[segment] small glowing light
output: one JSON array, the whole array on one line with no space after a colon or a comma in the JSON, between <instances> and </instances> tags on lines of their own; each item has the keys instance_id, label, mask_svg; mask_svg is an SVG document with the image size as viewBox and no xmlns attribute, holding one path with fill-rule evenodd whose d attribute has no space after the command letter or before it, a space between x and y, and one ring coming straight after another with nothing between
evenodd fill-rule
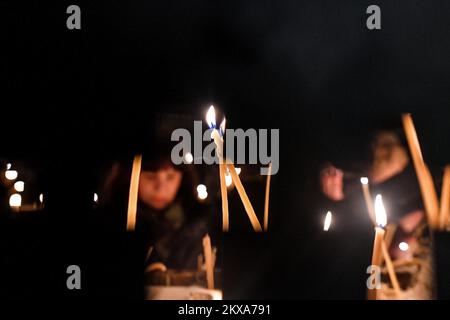
<instances>
[{"instance_id":1,"label":"small glowing light","mask_svg":"<svg viewBox=\"0 0 450 320\"><path fill-rule=\"evenodd\" d=\"M402 243L399 243L399 249L402 251L408 251L409 247L408 243L404 242L400 242Z\"/></svg>"},{"instance_id":2,"label":"small glowing light","mask_svg":"<svg viewBox=\"0 0 450 320\"><path fill-rule=\"evenodd\" d=\"M197 187L197 192L199 193L208 191L207 190L207 189L205 185L201 184L200 183Z\"/></svg>"},{"instance_id":3,"label":"small glowing light","mask_svg":"<svg viewBox=\"0 0 450 320\"><path fill-rule=\"evenodd\" d=\"M11 163L7 163L6 168L8 170L10 170L12 166Z\"/></svg>"},{"instance_id":4,"label":"small glowing light","mask_svg":"<svg viewBox=\"0 0 450 320\"><path fill-rule=\"evenodd\" d=\"M206 186L202 184L201 184L197 186L197 189L198 197L201 201L202 200L206 199L208 195Z\"/></svg>"},{"instance_id":5,"label":"small glowing light","mask_svg":"<svg viewBox=\"0 0 450 320\"><path fill-rule=\"evenodd\" d=\"M17 192L23 192L24 190L24 182L22 181L17 181L16 183L15 181L14 188Z\"/></svg>"},{"instance_id":6,"label":"small glowing light","mask_svg":"<svg viewBox=\"0 0 450 320\"><path fill-rule=\"evenodd\" d=\"M215 109L213 105L211 105L206 115L206 121L210 129L211 128L215 128L216 126L216 120Z\"/></svg>"},{"instance_id":7,"label":"small glowing light","mask_svg":"<svg viewBox=\"0 0 450 320\"><path fill-rule=\"evenodd\" d=\"M95 192L93 198L94 202L96 202L97 204L98 200L98 194L96 193Z\"/></svg>"},{"instance_id":8,"label":"small glowing light","mask_svg":"<svg viewBox=\"0 0 450 320\"><path fill-rule=\"evenodd\" d=\"M375 200L375 211L376 221L377 225L381 227L385 227L387 223L387 216L384 205L382 200L382 196L379 194L377 194Z\"/></svg>"},{"instance_id":9,"label":"small glowing light","mask_svg":"<svg viewBox=\"0 0 450 320\"><path fill-rule=\"evenodd\" d=\"M220 126L220 132L221 136L224 136L225 132L226 122L226 118L224 118L221 123Z\"/></svg>"},{"instance_id":10,"label":"small glowing light","mask_svg":"<svg viewBox=\"0 0 450 320\"><path fill-rule=\"evenodd\" d=\"M237 174L238 176L241 172L241 168L235 168Z\"/></svg>"},{"instance_id":11,"label":"small glowing light","mask_svg":"<svg viewBox=\"0 0 450 320\"><path fill-rule=\"evenodd\" d=\"M15 170L7 170L6 172L5 170L5 175L6 179L11 180L15 180L18 176L18 172Z\"/></svg>"},{"instance_id":12,"label":"small glowing light","mask_svg":"<svg viewBox=\"0 0 450 320\"><path fill-rule=\"evenodd\" d=\"M332 219L332 213L329 211L328 211L325 218L324 225L324 231L328 231L330 227Z\"/></svg>"},{"instance_id":13,"label":"small glowing light","mask_svg":"<svg viewBox=\"0 0 450 320\"><path fill-rule=\"evenodd\" d=\"M184 156L184 160L186 164L191 164L193 161L193 155L189 152L187 152Z\"/></svg>"},{"instance_id":14,"label":"small glowing light","mask_svg":"<svg viewBox=\"0 0 450 320\"><path fill-rule=\"evenodd\" d=\"M208 197L208 193L206 191L202 193L198 193L198 197L200 200L204 200Z\"/></svg>"},{"instance_id":15,"label":"small glowing light","mask_svg":"<svg viewBox=\"0 0 450 320\"><path fill-rule=\"evenodd\" d=\"M39 199L40 203L43 203L44 199L44 195L42 193L39 195Z\"/></svg>"},{"instance_id":16,"label":"small glowing light","mask_svg":"<svg viewBox=\"0 0 450 320\"><path fill-rule=\"evenodd\" d=\"M226 187L230 187L232 184L232 178L230 174L228 173L226 173L225 176L225 181Z\"/></svg>"},{"instance_id":17,"label":"small glowing light","mask_svg":"<svg viewBox=\"0 0 450 320\"><path fill-rule=\"evenodd\" d=\"M369 183L369 179L366 177L361 177L360 180L361 184L366 185Z\"/></svg>"},{"instance_id":18,"label":"small glowing light","mask_svg":"<svg viewBox=\"0 0 450 320\"><path fill-rule=\"evenodd\" d=\"M22 198L20 194L14 194L10 196L9 203L10 207L20 207L22 202Z\"/></svg>"}]
</instances>

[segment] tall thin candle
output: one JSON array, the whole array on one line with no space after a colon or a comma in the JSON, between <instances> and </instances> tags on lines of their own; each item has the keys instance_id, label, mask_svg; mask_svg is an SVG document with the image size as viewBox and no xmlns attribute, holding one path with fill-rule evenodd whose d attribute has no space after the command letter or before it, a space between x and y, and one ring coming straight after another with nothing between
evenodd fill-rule
<instances>
[{"instance_id":1,"label":"tall thin candle","mask_svg":"<svg viewBox=\"0 0 450 320\"><path fill-rule=\"evenodd\" d=\"M137 206L138 196L139 180L141 168L142 159L142 155L136 155L134 158L132 169L130 184L129 193L128 209L127 216L127 231L134 231L136 223Z\"/></svg>"}]
</instances>

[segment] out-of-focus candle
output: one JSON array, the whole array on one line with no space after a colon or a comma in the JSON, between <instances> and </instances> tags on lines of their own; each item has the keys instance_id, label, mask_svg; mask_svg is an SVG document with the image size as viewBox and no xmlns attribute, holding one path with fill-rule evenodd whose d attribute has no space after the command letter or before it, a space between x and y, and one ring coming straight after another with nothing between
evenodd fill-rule
<instances>
[{"instance_id":1,"label":"out-of-focus candle","mask_svg":"<svg viewBox=\"0 0 450 320\"><path fill-rule=\"evenodd\" d=\"M370 195L369 186L369 179L366 177L361 177L360 182L361 182L364 198L369 216L373 224L375 225L375 214L374 212L372 199Z\"/></svg>"},{"instance_id":2,"label":"out-of-focus candle","mask_svg":"<svg viewBox=\"0 0 450 320\"><path fill-rule=\"evenodd\" d=\"M209 236L207 233L203 239L203 245L205 261L206 271L207 285L208 289L214 289L214 276L213 263L212 252L211 241Z\"/></svg>"},{"instance_id":3,"label":"out-of-focus candle","mask_svg":"<svg viewBox=\"0 0 450 320\"><path fill-rule=\"evenodd\" d=\"M142 159L142 155L136 155L134 158L133 163L130 183L129 194L128 208L127 215L127 231L134 231L136 223L137 206L138 198L139 180L140 176Z\"/></svg>"},{"instance_id":4,"label":"out-of-focus candle","mask_svg":"<svg viewBox=\"0 0 450 320\"><path fill-rule=\"evenodd\" d=\"M408 243L404 242L400 242L399 244L399 248L400 250L405 252L409 250L409 246Z\"/></svg>"},{"instance_id":5,"label":"out-of-focus candle","mask_svg":"<svg viewBox=\"0 0 450 320\"><path fill-rule=\"evenodd\" d=\"M328 231L330 227L332 220L332 213L329 211L328 211L325 218L324 223L324 229L322 230L327 231Z\"/></svg>"},{"instance_id":6,"label":"out-of-focus candle","mask_svg":"<svg viewBox=\"0 0 450 320\"><path fill-rule=\"evenodd\" d=\"M202 184L201 184L197 186L197 195L200 200L204 200L206 199L208 195L206 186Z\"/></svg>"},{"instance_id":7,"label":"out-of-focus candle","mask_svg":"<svg viewBox=\"0 0 450 320\"><path fill-rule=\"evenodd\" d=\"M193 161L193 155L189 152L187 152L184 156L184 160L186 164L191 164Z\"/></svg>"},{"instance_id":8,"label":"out-of-focus candle","mask_svg":"<svg viewBox=\"0 0 450 320\"><path fill-rule=\"evenodd\" d=\"M14 188L17 192L23 192L24 190L24 182L22 181L17 181L16 183L15 181Z\"/></svg>"},{"instance_id":9,"label":"out-of-focus candle","mask_svg":"<svg viewBox=\"0 0 450 320\"><path fill-rule=\"evenodd\" d=\"M21 206L22 202L22 198L20 194L13 194L10 196L9 203L10 207L15 208L17 208Z\"/></svg>"},{"instance_id":10,"label":"out-of-focus candle","mask_svg":"<svg viewBox=\"0 0 450 320\"><path fill-rule=\"evenodd\" d=\"M431 229L437 228L439 224L438 218L439 212L439 205L433 179L428 167L424 161L415 127L412 118L411 114L403 114L402 119L405 133L418 180L423 202L427 217L428 223Z\"/></svg>"},{"instance_id":11,"label":"out-of-focus candle","mask_svg":"<svg viewBox=\"0 0 450 320\"><path fill-rule=\"evenodd\" d=\"M9 180L15 180L18 176L18 172L15 170L9 170L5 171L5 178Z\"/></svg>"},{"instance_id":12,"label":"out-of-focus candle","mask_svg":"<svg viewBox=\"0 0 450 320\"><path fill-rule=\"evenodd\" d=\"M444 231L447 227L449 221L450 207L450 165L446 165L444 172L444 175L442 185L441 197L440 208L440 214L439 212L440 218L440 229Z\"/></svg>"}]
</instances>

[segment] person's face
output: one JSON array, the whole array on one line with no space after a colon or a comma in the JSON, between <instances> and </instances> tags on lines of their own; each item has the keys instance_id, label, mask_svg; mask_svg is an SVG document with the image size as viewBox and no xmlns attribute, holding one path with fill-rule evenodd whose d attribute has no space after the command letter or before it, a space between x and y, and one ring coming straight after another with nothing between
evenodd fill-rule
<instances>
[{"instance_id":1,"label":"person's face","mask_svg":"<svg viewBox=\"0 0 450 320\"><path fill-rule=\"evenodd\" d=\"M322 170L320 174L322 191L327 197L335 201L339 201L344 199L343 186L343 177L344 175L342 170L338 169L333 166L329 166Z\"/></svg>"},{"instance_id":2,"label":"person's face","mask_svg":"<svg viewBox=\"0 0 450 320\"><path fill-rule=\"evenodd\" d=\"M394 133L388 132L383 132L378 135L374 142L373 147L374 158L378 160L390 160L395 150L402 147L398 138Z\"/></svg>"},{"instance_id":3,"label":"person's face","mask_svg":"<svg viewBox=\"0 0 450 320\"><path fill-rule=\"evenodd\" d=\"M180 186L182 178L182 173L172 167L168 167L157 171L142 171L140 176L139 185L139 197L142 202L151 207L158 210L163 209L173 202L176 196Z\"/></svg>"}]
</instances>

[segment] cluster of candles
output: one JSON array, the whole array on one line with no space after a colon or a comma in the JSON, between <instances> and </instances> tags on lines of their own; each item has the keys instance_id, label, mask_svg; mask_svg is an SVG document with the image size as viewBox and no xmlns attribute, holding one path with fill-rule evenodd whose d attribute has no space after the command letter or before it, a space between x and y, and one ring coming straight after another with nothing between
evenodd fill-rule
<instances>
[{"instance_id":1,"label":"cluster of candles","mask_svg":"<svg viewBox=\"0 0 450 320\"><path fill-rule=\"evenodd\" d=\"M397 298L400 298L401 291L393 264L388 251L388 239L392 236L387 234L385 228L387 224L387 214L383 202L381 194L376 195L374 204L373 202L368 188L368 178L362 177L361 182L363 187L363 191L369 215L372 217L373 213L373 222L375 231L375 235L372 256L372 266L381 267L383 260L385 261L389 276L394 289L395 294ZM332 220L332 214L329 210L325 217L323 230L327 232L330 228ZM372 300L376 300L377 294L376 289L369 289L368 294L368 298ZM408 244L403 242L401 244L401 250L408 250Z\"/></svg>"},{"instance_id":2,"label":"cluster of candles","mask_svg":"<svg viewBox=\"0 0 450 320\"><path fill-rule=\"evenodd\" d=\"M21 208L22 204L22 197L21 193L25 191L25 185L24 181L16 181L13 186L15 193L12 194L9 199L9 204L11 208L15 210L19 210ZM12 165L13 164L9 163L6 166L5 177L7 180L12 181L16 180L18 178L19 174L17 170L12 169ZM42 206L43 202L43 194L39 194L39 201Z\"/></svg>"},{"instance_id":3,"label":"cluster of candles","mask_svg":"<svg viewBox=\"0 0 450 320\"><path fill-rule=\"evenodd\" d=\"M239 176L241 169L235 167L231 160L223 157L223 149L226 120L224 118L218 130L216 126L216 118L214 106L211 106L206 115L206 121L211 130L211 137L214 141L216 149L216 153L219 159L219 168L220 188L222 204L222 221L223 231L229 231L229 218L228 205L227 188L234 185L237 190L254 230L259 233L263 230ZM132 169L129 192L129 197L127 215L127 230L132 232L135 228L138 197L138 192L139 178L141 169L142 155L135 155L133 162ZM269 171L267 176L265 197L264 214L264 231L268 230L268 214L269 202L270 184L271 166L269 163ZM205 185L201 184L197 186L197 195L200 200L204 200L209 196ZM186 153L183 160L188 164L193 162L193 157L191 153Z\"/></svg>"},{"instance_id":4,"label":"cluster of candles","mask_svg":"<svg viewBox=\"0 0 450 320\"><path fill-rule=\"evenodd\" d=\"M416 173L427 217L428 225L431 230L445 230L449 227L450 205L450 164L445 167L443 179L440 203L438 201L434 183L428 167L423 159L417 134L410 114L404 114L402 117L404 128ZM360 180L368 214L374 226L375 232L375 236L372 255L372 266L381 266L384 261L397 299L401 297L401 291L392 261L389 255L388 248L395 232L395 228L387 228L387 215L383 203L381 194L375 197L375 204L372 200L369 189L369 179L363 176ZM330 227L332 219L332 213L328 211L325 218L324 225L324 231L328 231ZM368 299L377 299L377 289L369 289L368 294ZM398 247L402 251L409 251L409 245L405 242L401 242Z\"/></svg>"},{"instance_id":5,"label":"cluster of candles","mask_svg":"<svg viewBox=\"0 0 450 320\"><path fill-rule=\"evenodd\" d=\"M9 199L9 204L11 208L19 208L22 204L22 197L19 193L24 191L24 187L25 185L23 181L18 181L14 183L14 188L17 193L12 194ZM17 170L13 170L12 167L11 163L8 163L6 167L5 176L6 179L12 181L16 180L18 178L18 174Z\"/></svg>"},{"instance_id":6,"label":"cluster of candles","mask_svg":"<svg viewBox=\"0 0 450 320\"><path fill-rule=\"evenodd\" d=\"M239 172L231 160L224 157L223 150L226 120L224 118L218 130L217 128L216 121L215 107L211 105L206 114L206 122L211 130L211 137L214 141L217 156L219 160L219 175L221 195L222 205L222 221L223 231L225 232L229 231L229 221L228 202L227 187L232 185L233 181L253 228L255 232L267 231L268 227L268 217L269 199L270 187L271 165L269 165L269 171L267 176L265 197L263 229L257 217L246 191L239 177Z\"/></svg>"}]
</instances>

